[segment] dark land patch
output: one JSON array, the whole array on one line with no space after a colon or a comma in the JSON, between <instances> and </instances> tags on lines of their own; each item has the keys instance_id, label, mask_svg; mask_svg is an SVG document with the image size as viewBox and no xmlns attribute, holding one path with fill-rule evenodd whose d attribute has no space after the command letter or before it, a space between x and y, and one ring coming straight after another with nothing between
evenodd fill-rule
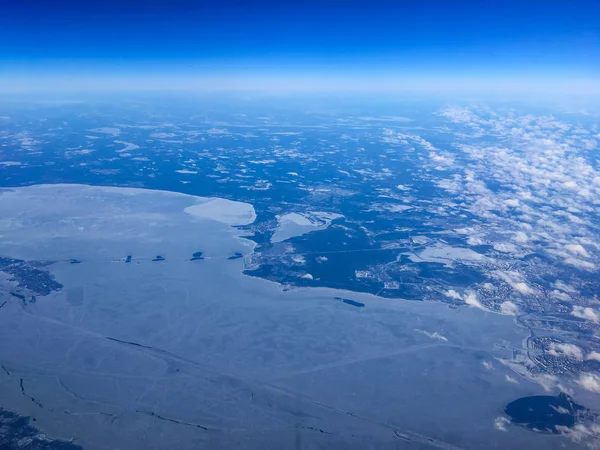
<instances>
[{"instance_id":1,"label":"dark land patch","mask_svg":"<svg viewBox=\"0 0 600 450\"><path fill-rule=\"evenodd\" d=\"M364 307L365 305L364 303L358 302L353 300L340 297L335 297L335 299L342 302L352 306L359 307Z\"/></svg>"},{"instance_id":2,"label":"dark land patch","mask_svg":"<svg viewBox=\"0 0 600 450\"><path fill-rule=\"evenodd\" d=\"M30 424L30 417L20 415L0 408L0 449L7 450L83 450L81 446L62 440L54 440L50 439L43 434L35 427Z\"/></svg>"},{"instance_id":3,"label":"dark land patch","mask_svg":"<svg viewBox=\"0 0 600 450\"><path fill-rule=\"evenodd\" d=\"M511 422L525 427L533 431L543 432L557 434L561 433L557 427L572 427L576 424L578 413L586 408L575 403L566 393L561 393L557 396L537 396L523 397L508 404L505 409L505 413L511 418Z\"/></svg>"},{"instance_id":4,"label":"dark land patch","mask_svg":"<svg viewBox=\"0 0 600 450\"><path fill-rule=\"evenodd\" d=\"M13 276L11 280L16 282L19 288L27 289L33 293L44 296L49 294L53 291L59 290L64 286L55 280L52 274L45 270L38 268L53 264L49 261L26 261L10 258L0 257L0 271Z\"/></svg>"},{"instance_id":5,"label":"dark land patch","mask_svg":"<svg viewBox=\"0 0 600 450\"><path fill-rule=\"evenodd\" d=\"M200 260L204 259L203 254L204 253L200 251L198 252L193 253L192 258L190 259L191 261Z\"/></svg>"}]
</instances>

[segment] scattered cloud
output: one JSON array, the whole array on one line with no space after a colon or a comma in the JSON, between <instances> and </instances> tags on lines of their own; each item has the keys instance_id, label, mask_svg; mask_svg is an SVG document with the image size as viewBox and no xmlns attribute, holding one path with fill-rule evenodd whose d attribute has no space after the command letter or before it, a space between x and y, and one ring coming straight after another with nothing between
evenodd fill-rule
<instances>
[{"instance_id":1,"label":"scattered cloud","mask_svg":"<svg viewBox=\"0 0 600 450\"><path fill-rule=\"evenodd\" d=\"M549 374L536 374L531 378L536 382L541 385L546 392L550 392L556 388L558 384L558 379L556 376Z\"/></svg>"},{"instance_id":2,"label":"scattered cloud","mask_svg":"<svg viewBox=\"0 0 600 450\"><path fill-rule=\"evenodd\" d=\"M454 299L461 300L462 298L462 297L459 293L454 290L447 290L449 291L445 291L444 294L445 296Z\"/></svg>"},{"instance_id":3,"label":"scattered cloud","mask_svg":"<svg viewBox=\"0 0 600 450\"><path fill-rule=\"evenodd\" d=\"M521 273L514 271L496 271L490 275L494 277L503 281L513 288L517 292L524 295L532 295L537 292L527 284L524 277Z\"/></svg>"},{"instance_id":4,"label":"scattered cloud","mask_svg":"<svg viewBox=\"0 0 600 450\"><path fill-rule=\"evenodd\" d=\"M98 133L110 135L114 137L116 137L120 135L121 131L119 128L111 127L100 127L102 128L97 128L88 130L89 132L93 132Z\"/></svg>"},{"instance_id":5,"label":"scattered cloud","mask_svg":"<svg viewBox=\"0 0 600 450\"><path fill-rule=\"evenodd\" d=\"M600 440L600 424L594 423L582 424L584 423L577 423L573 427L559 426L556 427L561 434L569 438L575 442L582 442L587 441L588 448L593 449L597 449L598 438Z\"/></svg>"},{"instance_id":6,"label":"scattered cloud","mask_svg":"<svg viewBox=\"0 0 600 450\"><path fill-rule=\"evenodd\" d=\"M507 430L507 425L511 422L508 418L500 416L495 419L494 423L494 427L496 430L506 432Z\"/></svg>"},{"instance_id":7,"label":"scattered cloud","mask_svg":"<svg viewBox=\"0 0 600 450\"><path fill-rule=\"evenodd\" d=\"M589 307L583 307L578 305L574 305L571 314L576 317L582 319L589 320L595 323L600 323L600 314L593 309Z\"/></svg>"},{"instance_id":8,"label":"scattered cloud","mask_svg":"<svg viewBox=\"0 0 600 450\"><path fill-rule=\"evenodd\" d=\"M515 316L519 314L519 309L516 304L511 301L507 300L501 304L500 309L503 314Z\"/></svg>"},{"instance_id":9,"label":"scattered cloud","mask_svg":"<svg viewBox=\"0 0 600 450\"><path fill-rule=\"evenodd\" d=\"M573 344L563 343L551 343L548 352L551 355L559 357L561 356L573 358L579 360L583 360L583 353L581 349L577 346Z\"/></svg>"},{"instance_id":10,"label":"scattered cloud","mask_svg":"<svg viewBox=\"0 0 600 450\"><path fill-rule=\"evenodd\" d=\"M589 258L590 256L583 246L579 244L568 244L564 246L566 250L575 255L581 256L585 258Z\"/></svg>"},{"instance_id":11,"label":"scattered cloud","mask_svg":"<svg viewBox=\"0 0 600 450\"><path fill-rule=\"evenodd\" d=\"M476 293L472 291L470 291L465 294L463 299L466 304L483 310L485 311L486 309L481 303L478 299Z\"/></svg>"},{"instance_id":12,"label":"scattered cloud","mask_svg":"<svg viewBox=\"0 0 600 450\"><path fill-rule=\"evenodd\" d=\"M600 353L595 351L592 351L587 355L585 359L587 360L591 360L600 361Z\"/></svg>"},{"instance_id":13,"label":"scattered cloud","mask_svg":"<svg viewBox=\"0 0 600 450\"><path fill-rule=\"evenodd\" d=\"M577 381L580 386L585 389L592 392L596 393L600 393L600 376L592 373L582 373Z\"/></svg>"},{"instance_id":14,"label":"scattered cloud","mask_svg":"<svg viewBox=\"0 0 600 450\"><path fill-rule=\"evenodd\" d=\"M515 241L519 243L525 243L529 241L529 237L528 236L525 232L519 231L517 231L514 236L513 239Z\"/></svg>"}]
</instances>

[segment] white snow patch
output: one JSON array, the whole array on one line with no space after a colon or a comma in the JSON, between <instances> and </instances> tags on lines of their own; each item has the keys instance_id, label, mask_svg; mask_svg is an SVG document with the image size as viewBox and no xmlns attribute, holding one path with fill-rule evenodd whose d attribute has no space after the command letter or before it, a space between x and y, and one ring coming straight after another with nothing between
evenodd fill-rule
<instances>
[{"instance_id":1,"label":"white snow patch","mask_svg":"<svg viewBox=\"0 0 600 450\"><path fill-rule=\"evenodd\" d=\"M411 254L408 257L414 262L419 262L423 261L432 262L449 263L453 261L468 262L480 262L486 260L485 256L470 249L459 247L453 247L446 245L435 245L437 246L427 247L417 255Z\"/></svg>"},{"instance_id":2,"label":"white snow patch","mask_svg":"<svg viewBox=\"0 0 600 450\"><path fill-rule=\"evenodd\" d=\"M292 212L284 215L277 216L278 226L270 241L274 243L281 242L291 238L303 235L311 232L325 229L330 225L333 220L344 217L338 214L327 212L306 212L301 214L296 212Z\"/></svg>"},{"instance_id":3,"label":"white snow patch","mask_svg":"<svg viewBox=\"0 0 600 450\"><path fill-rule=\"evenodd\" d=\"M423 334L431 339L434 339L446 342L449 340L444 336L442 335L438 332L429 332L422 330L418 329L414 330L419 333Z\"/></svg>"}]
</instances>

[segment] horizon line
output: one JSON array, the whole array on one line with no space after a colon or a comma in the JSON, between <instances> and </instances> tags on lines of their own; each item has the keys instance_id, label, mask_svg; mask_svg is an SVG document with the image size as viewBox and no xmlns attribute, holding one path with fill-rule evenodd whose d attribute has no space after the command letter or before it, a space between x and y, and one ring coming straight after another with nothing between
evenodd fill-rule
<instances>
[{"instance_id":1,"label":"horizon line","mask_svg":"<svg viewBox=\"0 0 600 450\"><path fill-rule=\"evenodd\" d=\"M505 77L433 76L345 76L291 76L273 75L269 76L227 75L196 76L192 75L180 76L157 76L111 75L77 76L70 75L58 76L28 76L24 74L0 75L0 93L47 92L131 92L154 91L193 92L271 92L276 93L311 92L320 93L324 92L341 93L345 92L386 93L420 92L425 93L487 93L583 95L600 95L600 79L592 78L556 78L529 76L523 77L513 76Z\"/></svg>"}]
</instances>

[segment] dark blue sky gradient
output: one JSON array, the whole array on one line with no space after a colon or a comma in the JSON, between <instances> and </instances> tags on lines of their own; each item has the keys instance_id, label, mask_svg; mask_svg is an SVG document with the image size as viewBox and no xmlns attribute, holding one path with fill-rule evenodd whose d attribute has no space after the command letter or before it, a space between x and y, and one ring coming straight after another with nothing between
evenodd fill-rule
<instances>
[{"instance_id":1,"label":"dark blue sky gradient","mask_svg":"<svg viewBox=\"0 0 600 450\"><path fill-rule=\"evenodd\" d=\"M20 0L3 3L0 21L0 71L30 71L67 72L104 71L114 73L135 73L150 69L168 74L170 70L178 71L225 70L260 72L266 70L283 72L300 70L361 73L365 74L400 71L411 73L434 71L439 74L544 73L596 76L600 70L600 1L573 0L569 1L467 1L391 1L282 0L276 1L151 1L111 0L45 1Z\"/></svg>"}]
</instances>

